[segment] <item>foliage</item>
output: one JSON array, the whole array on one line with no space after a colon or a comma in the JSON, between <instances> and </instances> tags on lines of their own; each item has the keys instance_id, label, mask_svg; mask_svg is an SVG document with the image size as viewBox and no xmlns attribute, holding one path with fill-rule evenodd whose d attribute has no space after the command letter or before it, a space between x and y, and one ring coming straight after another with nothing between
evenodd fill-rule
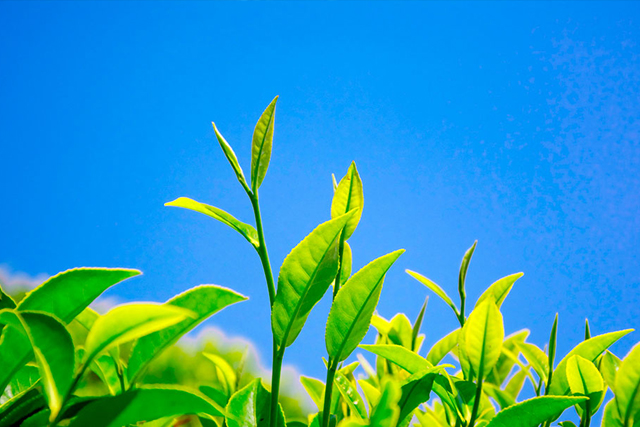
<instances>
[{"instance_id":1,"label":"foliage","mask_svg":"<svg viewBox=\"0 0 640 427\"><path fill-rule=\"evenodd\" d=\"M587 324L585 339L556 364L557 316L553 324L548 345L544 350L527 341L528 331L519 331L506 337L500 306L523 273L507 276L490 285L472 307L466 299L466 277L477 242L464 253L458 275L457 302L441 287L420 273L406 270L450 307L460 327L440 339L423 357L420 353L424 336L420 333L427 301L413 323L402 313L388 320L375 313L385 276L404 251L400 249L379 257L352 275L352 253L348 241L355 233L364 208L363 185L354 162L339 183L334 179L334 195L330 210L331 218L311 231L284 259L275 282L265 240L258 191L266 176L272 151L277 96L260 117L253 134L250 179L246 178L233 150L214 124L215 135L254 211L255 226L242 222L220 208L181 197L166 205L189 209L209 216L239 232L254 248L262 265L270 301L273 338L273 367L270 384L243 372L243 359L232 361L208 351L191 358L172 346L183 335L220 310L247 298L229 289L207 285L196 287L162 304L142 303L120 305L101 316L87 306L108 288L140 272L126 269L84 268L69 270L54 276L16 303L7 293L0 291L0 323L3 327L0 342L0 389L5 390L0 405L0 426L122 426L129 425L168 426L381 426L480 427L519 426L549 426L573 406L580 419L580 427L588 427L598 412L602 412L603 426L630 427L640 422L640 343L622 360L609 351L609 347L631 331L625 330L592 337ZM312 309L331 287L333 300L326 326L326 381L305 377L299 379L318 409L306 418L282 410L280 391L281 371L286 349L294 344ZM195 373L185 387L185 366L199 373L203 362L216 377L216 383L202 384ZM376 357L375 367L359 354L357 363L344 364L358 346ZM372 324L378 332L374 344L360 344ZM523 401L521 395L527 381L533 387L533 396ZM88 378L98 379L96 388L86 387ZM154 375L162 384L151 385L146 379ZM608 389L614 397L603 405ZM158 359L166 361L160 366L151 362ZM356 380L355 369L364 370ZM174 362L189 357L189 363ZM571 427L570 420L558 424Z\"/></svg>"}]
</instances>

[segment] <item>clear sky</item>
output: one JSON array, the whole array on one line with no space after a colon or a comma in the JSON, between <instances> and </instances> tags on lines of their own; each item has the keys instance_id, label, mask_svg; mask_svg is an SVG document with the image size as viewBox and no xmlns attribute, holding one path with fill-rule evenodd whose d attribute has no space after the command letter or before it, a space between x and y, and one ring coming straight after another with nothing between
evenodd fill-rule
<instances>
[{"instance_id":1,"label":"clear sky","mask_svg":"<svg viewBox=\"0 0 640 427\"><path fill-rule=\"evenodd\" d=\"M205 216L162 205L183 195L224 208L246 222L252 218L249 204L215 140L210 122L215 120L248 171L251 135L259 114L275 95L279 95L272 163L261 190L266 235L275 271L291 248L329 215L332 194L331 173L341 176L355 159L365 185L365 209L359 228L351 239L355 268L399 247L407 250L387 276L378 311L387 318L402 310L414 319L428 291L403 272L406 267L425 274L454 295L461 256L476 238L479 243L468 274L468 294L472 301L494 280L517 271L525 273L503 306L507 333L530 326L531 341L544 346L556 311L559 315L560 355L582 340L584 319L588 317L594 334L640 325L639 265L640 225L640 3L500 3L140 2L0 2L0 264L14 272L53 274L75 266L139 267L145 274L107 292L123 300L162 301L193 286L207 282L230 287L252 298L248 302L229 308L209 321L231 335L255 341L267 366L270 362L270 330L267 293L258 257L240 236ZM306 328L287 353L286 361L308 375L323 376L324 328L329 302L325 297L310 317ZM427 345L455 328L456 321L443 303L431 296L423 329ZM637 331L613 348L622 357L640 337Z\"/></svg>"}]
</instances>

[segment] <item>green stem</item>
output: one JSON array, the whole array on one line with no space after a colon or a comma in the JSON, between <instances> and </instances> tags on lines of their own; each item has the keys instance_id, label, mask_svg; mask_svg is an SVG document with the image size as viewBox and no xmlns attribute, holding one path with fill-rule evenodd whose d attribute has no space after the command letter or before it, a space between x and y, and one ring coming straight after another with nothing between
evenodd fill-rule
<instances>
[{"instance_id":1,"label":"green stem","mask_svg":"<svg viewBox=\"0 0 640 427\"><path fill-rule=\"evenodd\" d=\"M268 287L270 306L274 304L276 291L274 281L264 235L261 215L258 197L258 194L249 194L253 208L258 236L259 241L259 245L256 249L260 258L263 268Z\"/></svg>"},{"instance_id":2,"label":"green stem","mask_svg":"<svg viewBox=\"0 0 640 427\"><path fill-rule=\"evenodd\" d=\"M322 418L322 422L321 427L328 427L331 414L331 405L333 386L337 368L337 364L334 365L333 361L329 359L329 365L327 371L326 383L325 388L323 408Z\"/></svg>"},{"instance_id":3,"label":"green stem","mask_svg":"<svg viewBox=\"0 0 640 427\"><path fill-rule=\"evenodd\" d=\"M336 278L334 283L333 298L334 301L338 292L341 285L341 275L343 259L345 241L343 240L341 235L340 240L338 262L339 260L337 275L336 273Z\"/></svg>"},{"instance_id":4,"label":"green stem","mask_svg":"<svg viewBox=\"0 0 640 427\"><path fill-rule=\"evenodd\" d=\"M279 353L276 349L276 343L274 338L273 347L273 363L272 372L271 393L270 416L270 426L277 426L278 402L281 372L284 355L284 347Z\"/></svg>"},{"instance_id":5,"label":"green stem","mask_svg":"<svg viewBox=\"0 0 640 427\"><path fill-rule=\"evenodd\" d=\"M475 398L470 421L467 427L474 427L475 423L478 413L482 392L482 388L483 380L481 375L480 375L477 382L477 386Z\"/></svg>"}]
</instances>

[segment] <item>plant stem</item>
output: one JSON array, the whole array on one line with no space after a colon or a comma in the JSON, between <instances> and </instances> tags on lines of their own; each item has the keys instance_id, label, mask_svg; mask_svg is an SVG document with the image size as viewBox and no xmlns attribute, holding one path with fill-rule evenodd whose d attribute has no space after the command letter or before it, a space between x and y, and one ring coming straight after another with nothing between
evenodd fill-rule
<instances>
[{"instance_id":1,"label":"plant stem","mask_svg":"<svg viewBox=\"0 0 640 427\"><path fill-rule=\"evenodd\" d=\"M279 352L277 352L275 339L274 338L273 347L273 361L272 372L271 393L270 416L270 426L277 426L278 402L280 382L282 363L283 365L284 352L284 348Z\"/></svg>"},{"instance_id":2,"label":"plant stem","mask_svg":"<svg viewBox=\"0 0 640 427\"><path fill-rule=\"evenodd\" d=\"M251 201L253 207L259 241L259 245L256 249L261 260L268 288L270 304L270 306L273 306L276 292L274 281L264 235L261 215L258 197L258 194L249 194Z\"/></svg>"},{"instance_id":3,"label":"plant stem","mask_svg":"<svg viewBox=\"0 0 640 427\"><path fill-rule=\"evenodd\" d=\"M322 421L321 427L328 427L331 414L331 402L332 398L333 384L335 377L337 368L337 364L334 365L333 361L329 359L329 365L327 371L326 383L325 388L323 408Z\"/></svg>"},{"instance_id":4,"label":"plant stem","mask_svg":"<svg viewBox=\"0 0 640 427\"><path fill-rule=\"evenodd\" d=\"M336 278L334 284L333 296L332 297L334 301L338 292L341 285L341 275L343 259L344 249L344 245L345 243L341 236L339 247L338 266L338 270L336 276Z\"/></svg>"},{"instance_id":5,"label":"plant stem","mask_svg":"<svg viewBox=\"0 0 640 427\"><path fill-rule=\"evenodd\" d=\"M477 386L475 398L470 421L467 427L474 427L476 419L478 414L479 406L482 394L482 388L483 380L482 375L480 375L477 382Z\"/></svg>"}]
</instances>

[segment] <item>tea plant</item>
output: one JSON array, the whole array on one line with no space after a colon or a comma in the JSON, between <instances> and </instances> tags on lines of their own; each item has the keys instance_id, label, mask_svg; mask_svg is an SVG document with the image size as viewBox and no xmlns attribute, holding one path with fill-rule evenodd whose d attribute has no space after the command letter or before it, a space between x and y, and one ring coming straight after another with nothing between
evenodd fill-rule
<instances>
[{"instance_id":1,"label":"tea plant","mask_svg":"<svg viewBox=\"0 0 640 427\"><path fill-rule=\"evenodd\" d=\"M591 337L587 322L584 340L556 363L557 316L552 326L548 345L544 350L527 341L528 329L506 336L500 307L522 273L507 276L490 285L470 309L466 296L466 276L476 243L463 255L457 287L458 304L432 280L411 270L406 272L428 288L450 307L460 326L433 345L424 358L420 353L424 337L420 332L426 310L427 300L413 323L402 313L387 321L375 312L385 275L404 251L399 249L377 258L352 275L352 251L348 242L358 225L364 206L363 185L354 162L339 182L334 178L334 194L330 209L331 219L319 225L293 249L281 264L276 283L266 244L260 209L259 190L268 170L273 141L277 96L260 117L252 138L250 180L246 179L235 153L214 124L215 135L253 209L255 226L244 223L222 209L183 197L166 204L203 213L238 231L255 249L263 269L271 310L273 366L269 387L259 377L241 387L242 367L234 368L216 355L207 355L223 380L218 386L202 384L198 390L176 385L144 385L142 379L151 362L183 335L220 310L247 298L231 290L213 285L198 286L162 304L142 303L120 305L101 316L87 306L106 289L141 272L132 269L77 268L55 275L17 303L0 290L0 390L4 390L0 404L0 426L111 426L145 425L341 427L369 426L384 427L408 426L453 427L551 426L573 405L583 427L588 427L599 412L606 427L630 427L640 424L640 343L622 360L607 349L631 329ZM319 410L304 420L287 420L279 402L280 377L286 349L295 343L312 309L331 287L332 302L325 333L327 374L324 381L304 376L299 379ZM90 372L101 379L103 393L84 393L80 386ZM344 364L358 347L376 356L375 368L359 353L357 362ZM372 324L377 331L376 341L368 346L360 344ZM526 381L531 384L534 396L519 402ZM608 389L614 397L602 407ZM560 421L561 427L576 426L571 421ZM353 372L360 367L365 372L357 379Z\"/></svg>"}]
</instances>

